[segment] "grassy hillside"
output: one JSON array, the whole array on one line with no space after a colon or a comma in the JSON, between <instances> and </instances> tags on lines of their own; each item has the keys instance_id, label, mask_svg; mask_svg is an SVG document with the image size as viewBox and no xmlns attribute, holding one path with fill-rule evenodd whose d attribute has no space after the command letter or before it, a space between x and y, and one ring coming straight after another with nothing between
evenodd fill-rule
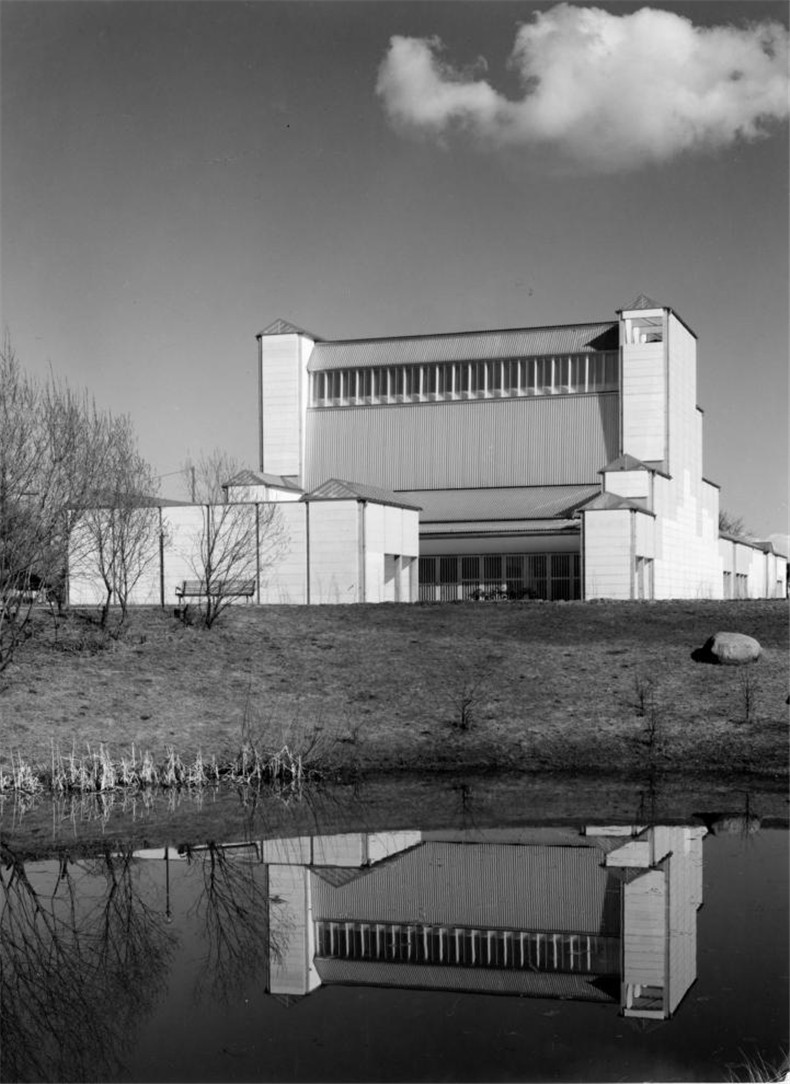
<instances>
[{"instance_id":1,"label":"grassy hillside","mask_svg":"<svg viewBox=\"0 0 790 1084\"><path fill-rule=\"evenodd\" d=\"M65 751L105 743L113 754L147 747L158 757L171 744L183 756L235 752L246 733L271 749L285 742L299 750L316 741L326 764L358 772L514 770L636 775L655 770L782 777L787 772L788 606L783 602L535 603L328 607L236 607L211 631L184 626L169 613L138 609L119 640L102 637L87 615L72 614L54 640L45 615L0 680L0 763L16 753L48 765L53 740ZM751 667L720 667L693 663L690 652L719 629L755 635L765 649L763 659Z\"/></svg>"}]
</instances>

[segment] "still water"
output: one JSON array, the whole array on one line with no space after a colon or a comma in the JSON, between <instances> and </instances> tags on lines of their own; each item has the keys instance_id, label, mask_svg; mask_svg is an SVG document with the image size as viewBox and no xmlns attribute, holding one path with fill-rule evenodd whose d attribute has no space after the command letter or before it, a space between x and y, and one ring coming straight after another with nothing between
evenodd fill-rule
<instances>
[{"instance_id":1,"label":"still water","mask_svg":"<svg viewBox=\"0 0 790 1084\"><path fill-rule=\"evenodd\" d=\"M390 831L294 832L199 846L118 844L92 856L23 862L7 844L2 851L1 1074L3 1080L257 1081L698 1080L748 1079L746 1061L762 1058L777 1065L788 1044L788 859L786 831L749 824L592 823L422 828L416 815L413 825Z\"/></svg>"}]
</instances>

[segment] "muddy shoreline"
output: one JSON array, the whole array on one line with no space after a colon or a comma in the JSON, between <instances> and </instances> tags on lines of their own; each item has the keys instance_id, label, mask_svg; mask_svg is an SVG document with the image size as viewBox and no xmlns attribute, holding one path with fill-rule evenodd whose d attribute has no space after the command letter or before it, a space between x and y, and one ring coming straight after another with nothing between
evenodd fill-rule
<instances>
[{"instance_id":1,"label":"muddy shoreline","mask_svg":"<svg viewBox=\"0 0 790 1084\"><path fill-rule=\"evenodd\" d=\"M0 817L0 839L17 851L32 857L102 850L120 843L142 847L236 841L286 836L418 828L427 830L457 826L483 828L526 825L641 824L706 824L709 828L750 834L762 827L788 827L790 807L786 786L782 782L750 777L607 779L515 774L432 777L403 775L373 778L350 785L318 785L304 788L300 794L224 786L199 793L185 791L53 800L42 798L24 810L5 799Z\"/></svg>"}]
</instances>

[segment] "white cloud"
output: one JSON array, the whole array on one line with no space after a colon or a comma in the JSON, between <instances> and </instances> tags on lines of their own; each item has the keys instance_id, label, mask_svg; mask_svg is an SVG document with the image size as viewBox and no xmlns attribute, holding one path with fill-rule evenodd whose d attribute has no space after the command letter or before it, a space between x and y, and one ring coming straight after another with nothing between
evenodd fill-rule
<instances>
[{"instance_id":1,"label":"white cloud","mask_svg":"<svg viewBox=\"0 0 790 1084\"><path fill-rule=\"evenodd\" d=\"M768 133L770 123L788 115L788 31L778 23L702 28L674 12L647 8L623 16L598 9L561 3L519 27L508 64L518 76L523 92L519 100L508 99L475 74L456 70L444 58L441 40L394 36L380 68L376 90L392 123L400 130L444 141L464 133L484 147L553 148L578 163L600 170L615 170L668 160L681 153L727 146L740 138L750 141Z\"/></svg>"}]
</instances>

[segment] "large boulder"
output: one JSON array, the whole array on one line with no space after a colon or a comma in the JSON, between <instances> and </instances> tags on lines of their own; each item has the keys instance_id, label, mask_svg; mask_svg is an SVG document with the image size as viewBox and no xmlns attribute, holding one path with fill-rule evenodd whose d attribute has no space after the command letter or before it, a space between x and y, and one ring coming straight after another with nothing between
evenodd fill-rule
<instances>
[{"instance_id":1,"label":"large boulder","mask_svg":"<svg viewBox=\"0 0 790 1084\"><path fill-rule=\"evenodd\" d=\"M707 640L703 647L693 653L694 660L723 665L743 665L757 661L762 653L761 645L756 639L744 634L732 632L718 632Z\"/></svg>"}]
</instances>

